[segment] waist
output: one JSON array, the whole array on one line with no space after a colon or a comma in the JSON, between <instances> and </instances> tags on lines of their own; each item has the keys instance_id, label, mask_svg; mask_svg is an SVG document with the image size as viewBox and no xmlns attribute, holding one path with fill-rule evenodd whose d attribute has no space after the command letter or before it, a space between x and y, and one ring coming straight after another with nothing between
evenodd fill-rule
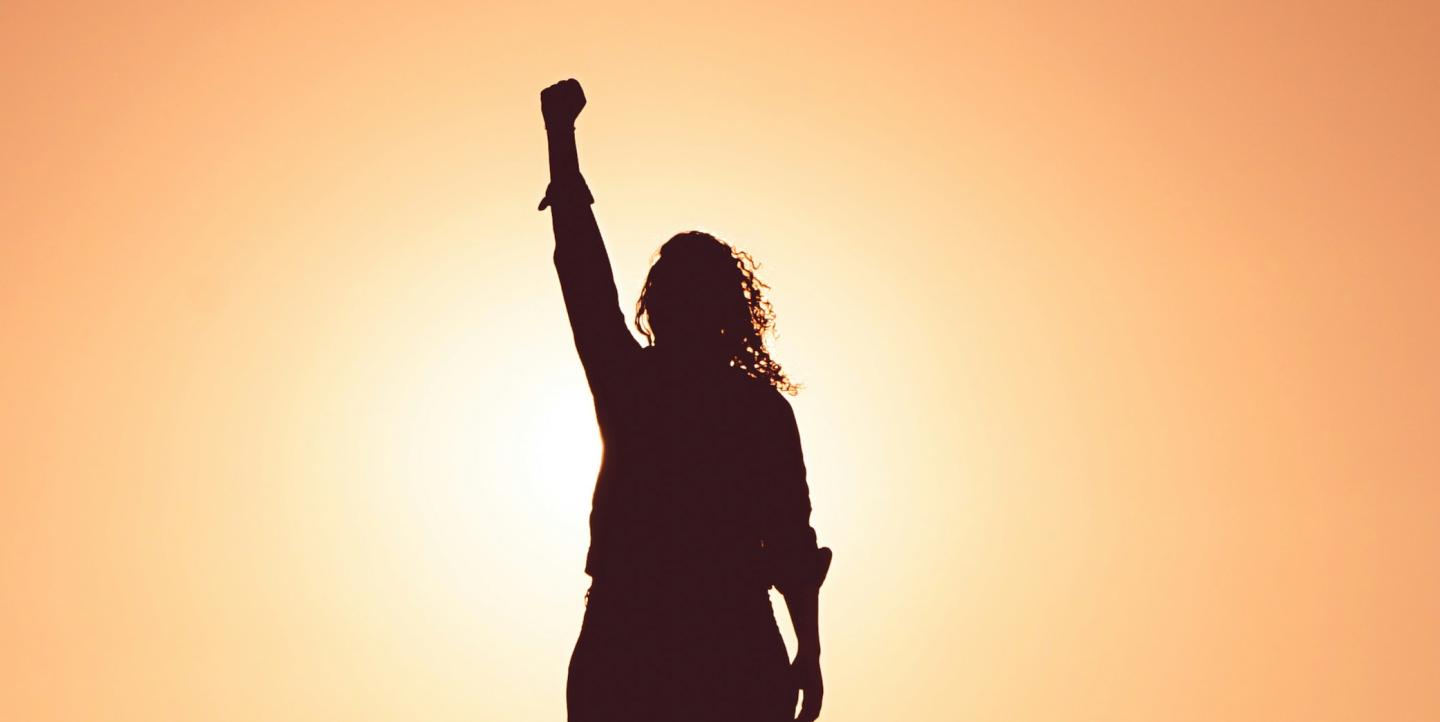
<instances>
[{"instance_id":1,"label":"waist","mask_svg":"<svg viewBox=\"0 0 1440 722\"><path fill-rule=\"evenodd\" d=\"M722 600L737 601L748 599L768 601L769 582L760 569L743 559L691 559L684 563L670 563L653 557L612 554L598 554L593 547L586 571L592 578L591 592L626 598L642 599L650 597L682 601Z\"/></svg>"},{"instance_id":2,"label":"waist","mask_svg":"<svg viewBox=\"0 0 1440 722\"><path fill-rule=\"evenodd\" d=\"M722 585L674 580L668 582L638 582L601 576L594 577L586 596L586 606L616 611L625 610L646 615L720 618L735 614L770 616L773 612L767 588L753 585L744 586Z\"/></svg>"}]
</instances>

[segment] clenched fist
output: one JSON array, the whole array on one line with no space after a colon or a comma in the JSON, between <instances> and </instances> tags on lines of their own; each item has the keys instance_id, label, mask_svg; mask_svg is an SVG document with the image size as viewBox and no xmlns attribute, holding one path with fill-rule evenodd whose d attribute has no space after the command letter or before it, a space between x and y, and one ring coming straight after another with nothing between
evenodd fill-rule
<instances>
[{"instance_id":1,"label":"clenched fist","mask_svg":"<svg viewBox=\"0 0 1440 722\"><path fill-rule=\"evenodd\" d=\"M567 129L573 127L574 121L587 102L579 82L572 78L558 82L544 89L540 95L543 116L546 127L556 129Z\"/></svg>"}]
</instances>

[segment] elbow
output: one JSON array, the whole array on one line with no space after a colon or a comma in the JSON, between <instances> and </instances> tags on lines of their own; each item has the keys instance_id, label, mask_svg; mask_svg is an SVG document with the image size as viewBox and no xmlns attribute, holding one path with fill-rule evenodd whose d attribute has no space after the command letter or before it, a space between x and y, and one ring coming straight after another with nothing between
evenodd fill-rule
<instances>
[{"instance_id":1,"label":"elbow","mask_svg":"<svg viewBox=\"0 0 1440 722\"><path fill-rule=\"evenodd\" d=\"M825 581L833 558L832 550L827 547L821 547L804 554L798 554L784 561L774 581L774 586L784 596L816 594Z\"/></svg>"}]
</instances>

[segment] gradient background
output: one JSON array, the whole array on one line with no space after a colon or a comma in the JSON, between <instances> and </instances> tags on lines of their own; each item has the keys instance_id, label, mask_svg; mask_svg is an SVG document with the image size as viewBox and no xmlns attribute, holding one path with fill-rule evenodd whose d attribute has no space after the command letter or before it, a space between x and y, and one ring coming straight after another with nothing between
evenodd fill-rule
<instances>
[{"instance_id":1,"label":"gradient background","mask_svg":"<svg viewBox=\"0 0 1440 722\"><path fill-rule=\"evenodd\" d=\"M1398 4L1231 3L1046 5L894 3L835 5L450 4L139 3L123 8L9 1L0 7L0 574L0 718L7 720L562 720L565 665L583 613L585 522L599 444L552 268L549 215L534 211L547 179L538 90L561 77L580 78L591 100L579 122L581 154L626 304L637 294L651 252L674 231L708 229L758 256L781 318L776 355L807 389L794 401L809 459L816 528L838 555L822 601L827 721L1440 720L1440 232L1434 206L1440 181L1440 9Z\"/></svg>"}]
</instances>

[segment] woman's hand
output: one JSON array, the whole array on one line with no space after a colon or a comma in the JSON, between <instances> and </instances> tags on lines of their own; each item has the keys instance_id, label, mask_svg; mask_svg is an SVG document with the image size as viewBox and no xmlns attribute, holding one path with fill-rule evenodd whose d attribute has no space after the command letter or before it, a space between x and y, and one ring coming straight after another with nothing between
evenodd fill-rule
<instances>
[{"instance_id":1,"label":"woman's hand","mask_svg":"<svg viewBox=\"0 0 1440 722\"><path fill-rule=\"evenodd\" d=\"M576 118L586 104L586 99L579 83L573 78L558 82L544 89L541 94L542 115L547 128L559 130L572 128Z\"/></svg>"},{"instance_id":2,"label":"woman's hand","mask_svg":"<svg viewBox=\"0 0 1440 722\"><path fill-rule=\"evenodd\" d=\"M823 698L824 688L818 654L799 654L792 663L791 671L795 685L803 694L800 712L795 722L812 722L818 718Z\"/></svg>"}]
</instances>

